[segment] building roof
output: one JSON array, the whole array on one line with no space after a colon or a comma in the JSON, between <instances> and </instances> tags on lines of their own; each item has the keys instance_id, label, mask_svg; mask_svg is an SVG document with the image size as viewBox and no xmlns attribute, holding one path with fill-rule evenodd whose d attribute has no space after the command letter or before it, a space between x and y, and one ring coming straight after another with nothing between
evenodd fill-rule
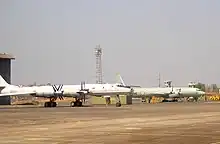
<instances>
[{"instance_id":1,"label":"building roof","mask_svg":"<svg viewBox=\"0 0 220 144\"><path fill-rule=\"evenodd\" d=\"M0 59L15 59L15 57L13 55L5 53L0 53Z\"/></svg>"}]
</instances>

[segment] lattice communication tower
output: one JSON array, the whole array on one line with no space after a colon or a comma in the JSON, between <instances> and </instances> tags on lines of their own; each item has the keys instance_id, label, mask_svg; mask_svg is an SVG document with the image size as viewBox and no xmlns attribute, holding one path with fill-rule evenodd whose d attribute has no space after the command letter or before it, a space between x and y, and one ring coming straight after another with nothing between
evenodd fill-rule
<instances>
[{"instance_id":1,"label":"lattice communication tower","mask_svg":"<svg viewBox=\"0 0 220 144\"><path fill-rule=\"evenodd\" d=\"M103 81L102 77L103 79L102 68L102 47L101 49L100 45L97 45L95 49L96 63L96 82L97 84L101 84L103 83L102 79Z\"/></svg>"}]
</instances>

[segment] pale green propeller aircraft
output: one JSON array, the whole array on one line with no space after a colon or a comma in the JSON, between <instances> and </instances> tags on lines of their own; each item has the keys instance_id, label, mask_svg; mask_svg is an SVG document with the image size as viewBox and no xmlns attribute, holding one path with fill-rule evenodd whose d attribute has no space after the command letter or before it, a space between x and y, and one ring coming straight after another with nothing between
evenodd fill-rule
<instances>
[{"instance_id":1,"label":"pale green propeller aircraft","mask_svg":"<svg viewBox=\"0 0 220 144\"><path fill-rule=\"evenodd\" d=\"M129 86L131 87L133 91L133 95L131 96L138 98L144 98L148 97L148 102L150 103L153 96L156 97L162 97L164 98L163 102L169 101L168 99L172 99L171 101L178 101L179 98L182 98L187 97L187 99L191 99L192 98L196 101L199 99L197 98L205 94L206 93L197 88L189 87L172 87L174 86L168 87L153 87L149 88L135 87ZM119 77L121 82L121 87L129 87L124 82L121 76L118 74Z\"/></svg>"}]
</instances>

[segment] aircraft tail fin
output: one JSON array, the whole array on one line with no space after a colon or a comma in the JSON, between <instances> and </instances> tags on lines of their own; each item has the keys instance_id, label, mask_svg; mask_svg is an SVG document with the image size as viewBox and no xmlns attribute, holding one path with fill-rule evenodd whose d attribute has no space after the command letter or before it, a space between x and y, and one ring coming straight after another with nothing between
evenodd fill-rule
<instances>
[{"instance_id":1,"label":"aircraft tail fin","mask_svg":"<svg viewBox=\"0 0 220 144\"><path fill-rule=\"evenodd\" d=\"M121 83L119 84L123 87L131 88L132 87L142 87L138 85L129 85L125 84L125 83L122 78L120 74L118 72L117 74L117 83Z\"/></svg>"},{"instance_id":2,"label":"aircraft tail fin","mask_svg":"<svg viewBox=\"0 0 220 144\"><path fill-rule=\"evenodd\" d=\"M0 76L0 88L3 88L9 85L1 75Z\"/></svg>"},{"instance_id":3,"label":"aircraft tail fin","mask_svg":"<svg viewBox=\"0 0 220 144\"><path fill-rule=\"evenodd\" d=\"M120 83L124 86L126 86L126 85L123 80L120 74L118 72L117 74L117 78L119 79L117 79L119 82Z\"/></svg>"}]
</instances>

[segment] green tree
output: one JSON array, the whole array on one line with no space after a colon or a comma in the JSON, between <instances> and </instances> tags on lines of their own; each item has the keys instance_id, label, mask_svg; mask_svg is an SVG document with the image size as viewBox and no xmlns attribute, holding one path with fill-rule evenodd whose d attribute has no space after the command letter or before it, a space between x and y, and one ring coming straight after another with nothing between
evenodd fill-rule
<instances>
[{"instance_id":1,"label":"green tree","mask_svg":"<svg viewBox=\"0 0 220 144\"><path fill-rule=\"evenodd\" d=\"M206 87L205 89L205 84L199 82L199 83L196 84L195 87L201 89L199 90L205 91Z\"/></svg>"},{"instance_id":2,"label":"green tree","mask_svg":"<svg viewBox=\"0 0 220 144\"><path fill-rule=\"evenodd\" d=\"M212 92L216 92L217 93L219 91L217 85L218 84L211 84L211 86Z\"/></svg>"}]
</instances>

